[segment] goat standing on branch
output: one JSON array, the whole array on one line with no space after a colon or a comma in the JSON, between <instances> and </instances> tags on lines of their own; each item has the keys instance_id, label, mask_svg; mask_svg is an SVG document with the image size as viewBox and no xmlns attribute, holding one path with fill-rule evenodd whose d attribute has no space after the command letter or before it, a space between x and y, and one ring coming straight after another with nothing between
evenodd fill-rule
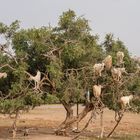
<instances>
[{"instance_id":1,"label":"goat standing on branch","mask_svg":"<svg viewBox=\"0 0 140 140\"><path fill-rule=\"evenodd\" d=\"M97 76L101 76L101 73L104 69L105 64L103 63L100 63L96 64L93 66L94 74Z\"/></svg>"},{"instance_id":2,"label":"goat standing on branch","mask_svg":"<svg viewBox=\"0 0 140 140\"><path fill-rule=\"evenodd\" d=\"M126 70L124 69L126 68L112 68L111 70L112 76L114 80L119 81L121 80L122 74L123 73L127 74Z\"/></svg>"},{"instance_id":3,"label":"goat standing on branch","mask_svg":"<svg viewBox=\"0 0 140 140\"><path fill-rule=\"evenodd\" d=\"M41 79L41 73L38 69L36 76L33 76L27 72L24 72L30 76L29 80L33 81L32 80L35 82L35 86L34 89L36 90L40 89L40 85L39 87Z\"/></svg>"},{"instance_id":4,"label":"goat standing on branch","mask_svg":"<svg viewBox=\"0 0 140 140\"><path fill-rule=\"evenodd\" d=\"M122 96L120 99L120 101L122 109L123 109L128 105L130 108L130 103L129 105L131 99L132 100L133 99L133 95L128 95L130 96Z\"/></svg>"},{"instance_id":5,"label":"goat standing on branch","mask_svg":"<svg viewBox=\"0 0 140 140\"><path fill-rule=\"evenodd\" d=\"M112 66L112 57L113 56L109 55L103 60L104 65L105 63L105 68L108 70L110 70Z\"/></svg>"},{"instance_id":6,"label":"goat standing on branch","mask_svg":"<svg viewBox=\"0 0 140 140\"><path fill-rule=\"evenodd\" d=\"M124 54L124 53L120 51L118 51L117 54L117 65L119 66L125 62L123 62Z\"/></svg>"},{"instance_id":7,"label":"goat standing on branch","mask_svg":"<svg viewBox=\"0 0 140 140\"><path fill-rule=\"evenodd\" d=\"M2 78L6 78L7 77L7 73L5 71L4 73L0 73L0 80Z\"/></svg>"}]
</instances>

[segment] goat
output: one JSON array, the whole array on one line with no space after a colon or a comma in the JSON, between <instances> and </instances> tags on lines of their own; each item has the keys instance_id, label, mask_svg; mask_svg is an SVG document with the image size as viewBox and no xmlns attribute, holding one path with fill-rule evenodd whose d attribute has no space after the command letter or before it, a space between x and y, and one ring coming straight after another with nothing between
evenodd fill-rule
<instances>
[{"instance_id":1,"label":"goat","mask_svg":"<svg viewBox=\"0 0 140 140\"><path fill-rule=\"evenodd\" d=\"M101 94L101 91L102 85L94 85L93 88L93 93L96 98L99 98Z\"/></svg>"},{"instance_id":2,"label":"goat","mask_svg":"<svg viewBox=\"0 0 140 140\"><path fill-rule=\"evenodd\" d=\"M112 66L112 57L113 56L109 55L103 60L103 64L104 63L107 70L110 70Z\"/></svg>"},{"instance_id":3,"label":"goat","mask_svg":"<svg viewBox=\"0 0 140 140\"><path fill-rule=\"evenodd\" d=\"M41 73L38 69L36 76L32 76L32 75L28 73L29 77L30 76L29 80L33 80L35 83L35 87L33 88L37 90L38 88L39 90L39 86L41 78ZM27 73L27 72L26 71L26 73Z\"/></svg>"},{"instance_id":4,"label":"goat","mask_svg":"<svg viewBox=\"0 0 140 140\"><path fill-rule=\"evenodd\" d=\"M5 71L4 73L0 73L0 80L2 78L6 78L7 77L7 73Z\"/></svg>"},{"instance_id":5,"label":"goat","mask_svg":"<svg viewBox=\"0 0 140 140\"><path fill-rule=\"evenodd\" d=\"M130 103L129 105L130 100L134 99L133 98L133 95L128 95L130 96L122 96L120 99L120 101L122 109L124 109L126 106L127 104L130 108Z\"/></svg>"},{"instance_id":6,"label":"goat","mask_svg":"<svg viewBox=\"0 0 140 140\"><path fill-rule=\"evenodd\" d=\"M119 81L121 80L122 74L123 73L127 74L126 70L124 69L126 68L112 68L111 71L113 79Z\"/></svg>"},{"instance_id":7,"label":"goat","mask_svg":"<svg viewBox=\"0 0 140 140\"><path fill-rule=\"evenodd\" d=\"M120 65L124 63L123 61L124 55L124 53L120 51L118 51L117 54L117 65Z\"/></svg>"},{"instance_id":8,"label":"goat","mask_svg":"<svg viewBox=\"0 0 140 140\"><path fill-rule=\"evenodd\" d=\"M105 64L103 63L97 63L99 64L95 64L93 67L93 68L95 75L100 76L101 76L101 73L104 69Z\"/></svg>"}]
</instances>

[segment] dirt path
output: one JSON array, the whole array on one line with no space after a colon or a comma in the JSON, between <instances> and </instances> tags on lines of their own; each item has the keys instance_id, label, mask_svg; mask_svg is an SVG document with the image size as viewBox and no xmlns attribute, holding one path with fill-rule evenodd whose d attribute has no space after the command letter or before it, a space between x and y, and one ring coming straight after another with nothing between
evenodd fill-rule
<instances>
[{"instance_id":1,"label":"dirt path","mask_svg":"<svg viewBox=\"0 0 140 140\"><path fill-rule=\"evenodd\" d=\"M54 136L54 130L65 118L65 111L61 105L45 105L47 106L42 106L38 107L31 111L27 113L22 114L19 119L18 124L19 128L23 128L26 126L30 131L30 135L25 139L31 140L69 140L72 138L68 137ZM115 132L115 134L125 134L140 135L140 115L136 114L128 113L126 113L120 124ZM10 131L9 129L12 123L12 120L7 117L9 116L6 116L0 115L0 140L9 140L11 135ZM113 127L115 125L114 116L114 112L111 111L107 109L105 110L104 119L105 133L107 134ZM100 122L100 118L98 115L95 121L95 118L92 123L89 126L87 130L94 133L95 135L99 135L100 131L100 125L99 120ZM90 113L80 124L80 130L84 126L90 116ZM23 132L19 132L18 135L21 139L25 138L23 136ZM80 106L80 110L82 110L83 106ZM76 108L74 108L75 110L75 115L76 113Z\"/></svg>"}]
</instances>

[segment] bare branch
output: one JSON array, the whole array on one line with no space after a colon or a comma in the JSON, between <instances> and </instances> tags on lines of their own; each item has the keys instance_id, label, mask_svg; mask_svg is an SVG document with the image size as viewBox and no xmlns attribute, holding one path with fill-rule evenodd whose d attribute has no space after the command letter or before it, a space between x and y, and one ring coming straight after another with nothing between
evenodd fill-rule
<instances>
[{"instance_id":1,"label":"bare branch","mask_svg":"<svg viewBox=\"0 0 140 140\"><path fill-rule=\"evenodd\" d=\"M8 64L3 64L5 65L0 66L0 70L1 69L5 67L8 67L13 70L17 70Z\"/></svg>"},{"instance_id":2,"label":"bare branch","mask_svg":"<svg viewBox=\"0 0 140 140\"><path fill-rule=\"evenodd\" d=\"M6 54L13 59L14 59L15 63L18 64L17 60L16 60L15 56L14 56L9 52L5 50L6 46L5 48L6 44L2 45L0 43L0 51L1 51Z\"/></svg>"}]
</instances>

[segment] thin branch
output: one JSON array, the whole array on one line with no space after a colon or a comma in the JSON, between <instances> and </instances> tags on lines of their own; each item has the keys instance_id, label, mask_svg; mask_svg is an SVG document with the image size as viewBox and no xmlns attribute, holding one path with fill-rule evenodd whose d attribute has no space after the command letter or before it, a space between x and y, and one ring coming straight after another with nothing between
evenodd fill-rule
<instances>
[{"instance_id":1,"label":"thin branch","mask_svg":"<svg viewBox=\"0 0 140 140\"><path fill-rule=\"evenodd\" d=\"M117 121L116 119L117 122L113 129L111 131L107 136L107 138L109 138L115 130L119 124L122 119L124 115L125 109L122 113L118 113L119 117ZM116 117L116 116L115 115L115 117Z\"/></svg>"},{"instance_id":2,"label":"thin branch","mask_svg":"<svg viewBox=\"0 0 140 140\"><path fill-rule=\"evenodd\" d=\"M93 114L94 110L93 110L90 117L88 121L84 127L80 132L79 134L75 136L72 140L74 140L78 138L81 134L88 126L92 119L94 115L93 116L94 112Z\"/></svg>"},{"instance_id":3,"label":"thin branch","mask_svg":"<svg viewBox=\"0 0 140 140\"><path fill-rule=\"evenodd\" d=\"M0 66L0 70L1 69L5 67L8 67L13 70L17 70L8 64L3 64L5 65Z\"/></svg>"},{"instance_id":4,"label":"thin branch","mask_svg":"<svg viewBox=\"0 0 140 140\"><path fill-rule=\"evenodd\" d=\"M18 64L18 63L15 57L9 52L4 49L6 44L2 45L0 43L1 51L6 54L13 59L14 59L15 63Z\"/></svg>"},{"instance_id":5,"label":"thin branch","mask_svg":"<svg viewBox=\"0 0 140 140\"><path fill-rule=\"evenodd\" d=\"M42 73L45 75L40 82L41 87L42 86L44 81L47 80L48 83L49 81L49 83L53 89L56 89L55 84L54 82L49 79L48 74L49 73L46 74Z\"/></svg>"}]
</instances>

